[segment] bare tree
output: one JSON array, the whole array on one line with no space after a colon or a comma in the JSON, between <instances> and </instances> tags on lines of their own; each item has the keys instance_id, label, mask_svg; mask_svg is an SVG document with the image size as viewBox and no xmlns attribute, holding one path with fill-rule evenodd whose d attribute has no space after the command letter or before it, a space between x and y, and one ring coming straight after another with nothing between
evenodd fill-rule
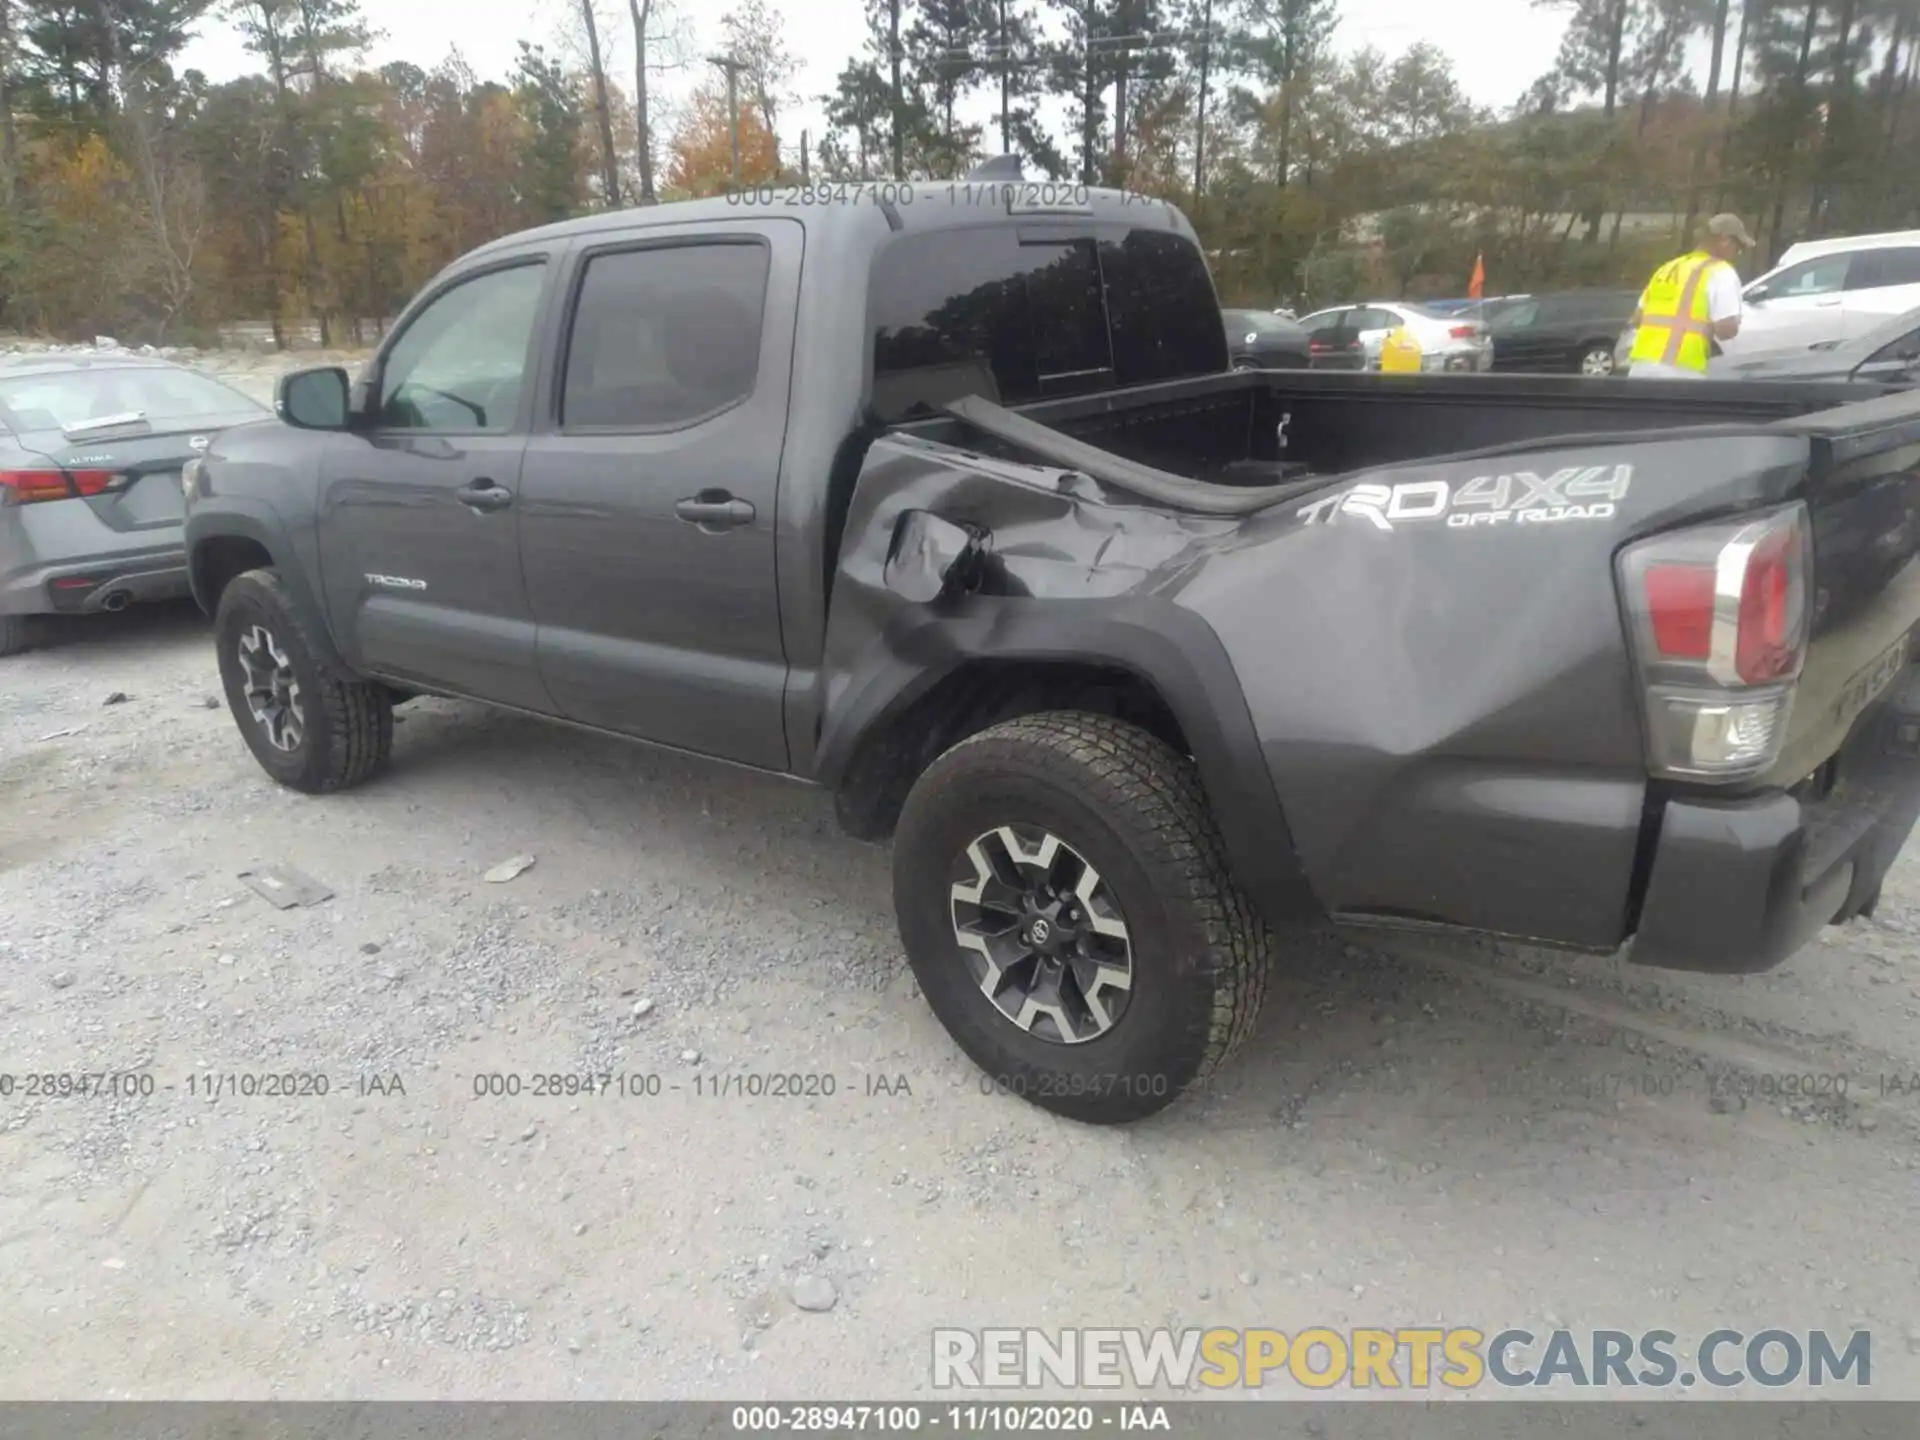
<instances>
[{"instance_id":1,"label":"bare tree","mask_svg":"<svg viewBox=\"0 0 1920 1440\"><path fill-rule=\"evenodd\" d=\"M196 261L210 222L207 193L199 167L175 141L146 76L136 71L127 75L118 118L122 150L130 162L137 184L140 245L160 307L155 339L164 340L171 326L189 311L194 297Z\"/></svg>"},{"instance_id":2,"label":"bare tree","mask_svg":"<svg viewBox=\"0 0 1920 1440\"><path fill-rule=\"evenodd\" d=\"M760 112L760 117L769 133L777 135L779 113L789 96L789 89L799 66L787 47L780 13L761 0L743 0L723 17L722 24L728 52L741 60L750 101Z\"/></svg>"},{"instance_id":3,"label":"bare tree","mask_svg":"<svg viewBox=\"0 0 1920 1440\"><path fill-rule=\"evenodd\" d=\"M13 62L14 31L12 20L13 0L0 0L0 205L11 207L15 195L14 184L17 171L18 151L12 113L12 101L8 84Z\"/></svg>"},{"instance_id":4,"label":"bare tree","mask_svg":"<svg viewBox=\"0 0 1920 1440\"><path fill-rule=\"evenodd\" d=\"M618 208L620 201L618 166L608 95L608 84L600 45L598 23L594 10L594 0L578 0L588 46L590 74L594 92L596 123L600 142L603 172L602 181L609 208Z\"/></svg>"},{"instance_id":5,"label":"bare tree","mask_svg":"<svg viewBox=\"0 0 1920 1440\"><path fill-rule=\"evenodd\" d=\"M682 69L687 64L687 29L670 0L628 0L635 45L635 118L641 204L652 204L657 199L653 165L653 110L649 80L650 71Z\"/></svg>"},{"instance_id":6,"label":"bare tree","mask_svg":"<svg viewBox=\"0 0 1920 1440\"><path fill-rule=\"evenodd\" d=\"M1719 98L1730 18L1731 0L1716 0L1710 29L1712 36L1708 80L1703 106L1703 122L1691 162L1686 219L1682 229L1682 237L1692 237L1700 206L1703 173L1715 120L1715 108Z\"/></svg>"}]
</instances>

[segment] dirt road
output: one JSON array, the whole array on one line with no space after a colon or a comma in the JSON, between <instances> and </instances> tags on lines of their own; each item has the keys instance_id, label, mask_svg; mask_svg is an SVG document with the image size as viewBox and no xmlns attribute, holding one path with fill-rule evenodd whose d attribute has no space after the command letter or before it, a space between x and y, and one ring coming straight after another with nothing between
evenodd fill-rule
<instances>
[{"instance_id":1,"label":"dirt road","mask_svg":"<svg viewBox=\"0 0 1920 1440\"><path fill-rule=\"evenodd\" d=\"M934 1325L1509 1325L1674 1329L1686 1343L1719 1326L1872 1329L1875 1395L1920 1396L1920 1286L1912 1233L1920 1097L1876 1079L1920 1073L1920 866L1902 863L1876 921L1858 923L1765 978L1689 979L1513 949L1468 956L1420 942L1333 937L1290 957L1253 1050L1212 1092L1131 1130L1077 1128L983 1085L915 996L891 925L885 851L839 837L824 798L783 783L430 699L404 708L392 773L351 795L312 801L272 787L218 708L208 634L190 607L67 623L0 675L0 1073L101 1072L151 1077L154 1094L113 1099L0 1096L0 1394L23 1397L618 1397L912 1395L926 1386ZM258 865L293 865L335 892L313 906L277 910L237 877ZM533 1096L535 1074L622 1073L630 1094ZM237 1074L295 1076L292 1097L236 1094ZM1775 1093L1774 1075L1841 1076L1806 1101ZM803 1076L801 1099L747 1095L756 1075ZM534 866L499 884L486 871L523 854Z\"/></svg>"}]
</instances>

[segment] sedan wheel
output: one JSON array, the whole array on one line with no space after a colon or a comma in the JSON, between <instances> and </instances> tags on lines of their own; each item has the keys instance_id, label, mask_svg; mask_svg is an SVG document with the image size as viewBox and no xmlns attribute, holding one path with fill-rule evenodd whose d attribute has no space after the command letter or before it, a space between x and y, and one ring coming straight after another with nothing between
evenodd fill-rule
<instances>
[{"instance_id":1,"label":"sedan wheel","mask_svg":"<svg viewBox=\"0 0 1920 1440\"><path fill-rule=\"evenodd\" d=\"M1586 352L1582 357L1579 368L1582 375L1606 377L1612 375L1615 369L1614 353L1611 348L1605 349L1596 347Z\"/></svg>"}]
</instances>

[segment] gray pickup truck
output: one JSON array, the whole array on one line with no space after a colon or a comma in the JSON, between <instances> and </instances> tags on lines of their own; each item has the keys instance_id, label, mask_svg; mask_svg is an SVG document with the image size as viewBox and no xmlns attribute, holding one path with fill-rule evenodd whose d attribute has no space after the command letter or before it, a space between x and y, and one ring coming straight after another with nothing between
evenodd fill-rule
<instances>
[{"instance_id":1,"label":"gray pickup truck","mask_svg":"<svg viewBox=\"0 0 1920 1440\"><path fill-rule=\"evenodd\" d=\"M1920 615L1920 396L1855 386L1234 371L1209 273L1185 218L1166 205L1075 186L957 183L746 194L593 216L501 239L451 265L411 304L362 376L315 368L283 381L276 420L225 432L184 477L192 587L215 623L224 690L245 742L276 781L315 794L361 783L389 761L393 705L420 693L458 696L818 782L854 836L893 840L894 903L906 954L930 1004L964 1051L1012 1092L1082 1121L1144 1117L1212 1074L1253 1029L1273 953L1326 919L1510 936L1662 966L1738 973L1776 965L1825 925L1868 911L1920 808L1920 696L1908 641Z\"/></svg>"}]
</instances>

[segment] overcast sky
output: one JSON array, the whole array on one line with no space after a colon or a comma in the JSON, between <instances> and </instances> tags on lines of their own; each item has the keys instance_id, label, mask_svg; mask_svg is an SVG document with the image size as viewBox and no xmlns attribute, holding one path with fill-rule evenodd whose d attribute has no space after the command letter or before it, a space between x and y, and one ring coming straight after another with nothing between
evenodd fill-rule
<instances>
[{"instance_id":1,"label":"overcast sky","mask_svg":"<svg viewBox=\"0 0 1920 1440\"><path fill-rule=\"evenodd\" d=\"M1470 98L1486 105L1507 106L1551 64L1566 22L1564 11L1542 11L1525 0L1344 0L1336 44L1347 51L1370 43L1393 55L1424 39L1448 53ZM403 58L430 69L456 48L482 77L504 78L514 65L518 40L525 39L571 55L577 45L571 7L563 0L410 0L407 4L366 3L386 33L367 58L372 66ZM862 0L769 0L785 15L788 44L802 66L795 86L799 100L782 118L783 141L790 146L806 126L817 140L825 123L817 97L831 88L839 69L865 42ZM183 67L200 68L216 83L259 68L225 24L210 18L183 58ZM602 2L608 68L631 90L631 46L625 42L625 4ZM708 53L729 0L679 0L680 13L690 21L695 57ZM692 81L686 74L659 77L663 91L684 91ZM984 100L970 119L985 119Z\"/></svg>"}]
</instances>

